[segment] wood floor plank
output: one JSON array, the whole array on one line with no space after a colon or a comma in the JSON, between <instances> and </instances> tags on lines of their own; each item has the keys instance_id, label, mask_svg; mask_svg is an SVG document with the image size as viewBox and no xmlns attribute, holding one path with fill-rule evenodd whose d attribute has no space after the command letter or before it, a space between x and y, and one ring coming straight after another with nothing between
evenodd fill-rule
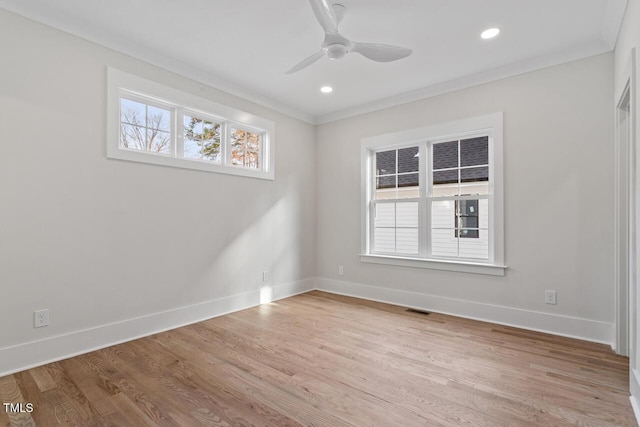
<instances>
[{"instance_id":1,"label":"wood floor plank","mask_svg":"<svg viewBox=\"0 0 640 427\"><path fill-rule=\"evenodd\" d=\"M127 420L128 425L135 426L154 426L161 425L153 420L135 404L130 399L125 393L119 393L109 398L115 407L119 408L119 413L123 419Z\"/></svg>"},{"instance_id":2,"label":"wood floor plank","mask_svg":"<svg viewBox=\"0 0 640 427\"><path fill-rule=\"evenodd\" d=\"M166 357L161 354L161 349L155 344L153 340L149 340L144 346L148 350L153 349L152 353L145 353L145 359L158 359L152 363L147 360L147 364L156 368L146 368L146 375L156 379L158 385L165 394L171 396L171 403L175 410L172 414L180 414L179 410L185 411L189 415L180 415L181 418L187 417L191 418L191 424L196 420L205 420L207 424L214 421L220 424L238 425L243 423L247 414L236 404L246 398L239 394L233 399L228 399L227 396L233 394L233 387L229 385L224 385L215 382L215 377L207 382L201 382L195 366L187 366L174 357ZM209 391L206 393L193 392L200 389ZM163 363L171 362L164 367L159 368ZM224 389L223 394L217 392ZM213 390L212 385L218 385ZM159 364L158 360L163 360ZM264 416L266 414L262 408Z\"/></svg>"},{"instance_id":3,"label":"wood floor plank","mask_svg":"<svg viewBox=\"0 0 640 427\"><path fill-rule=\"evenodd\" d=\"M298 426L298 423L267 405L262 404L254 399L249 399L245 396L235 387L223 380L222 372L217 369L224 363L224 359L214 359L208 358L205 363L200 363L199 359L195 358L184 364L177 361L173 366L167 366L172 371L171 376L182 383L190 387L210 391L206 393L200 393L196 398L200 406L192 414L195 418L209 420L212 416L216 419L229 419L229 422L241 423L237 416L231 416L232 413L241 414L245 419L255 425L265 425ZM174 354L189 356L195 353L199 353L197 344L191 345L179 342L176 336L174 343ZM221 410L227 407L226 413L222 416L209 409L211 407ZM190 396L186 393L182 393L182 397L188 402L192 401L194 396ZM260 365L260 370L270 369L265 365ZM244 355L237 353L238 360L242 360ZM160 341L156 341L156 345L160 346Z\"/></svg>"},{"instance_id":4,"label":"wood floor plank","mask_svg":"<svg viewBox=\"0 0 640 427\"><path fill-rule=\"evenodd\" d=\"M37 385L40 391L44 392L56 387L56 384L54 380L48 372L46 367L37 367L30 370L29 373Z\"/></svg>"},{"instance_id":5,"label":"wood floor plank","mask_svg":"<svg viewBox=\"0 0 640 427\"><path fill-rule=\"evenodd\" d=\"M54 363L47 366L49 373L56 383L56 389L64 396L64 400L72 406L83 425L88 426L104 424L104 421L94 405L95 401L91 400L82 392L64 367L65 361ZM74 362L65 362L69 364Z\"/></svg>"},{"instance_id":6,"label":"wood floor plank","mask_svg":"<svg viewBox=\"0 0 640 427\"><path fill-rule=\"evenodd\" d=\"M11 426L11 423L7 413L5 412L4 408L0 408L0 426L3 427L7 427Z\"/></svg>"},{"instance_id":7,"label":"wood floor plank","mask_svg":"<svg viewBox=\"0 0 640 427\"><path fill-rule=\"evenodd\" d=\"M23 404L29 403L24 398L22 393L14 376L0 377L0 396L3 403ZM9 419L11 426L21 427L34 426L36 425L32 417L31 413L19 411L15 412L9 411L6 414ZM2 411L5 411L4 405L2 409Z\"/></svg>"},{"instance_id":8,"label":"wood floor plank","mask_svg":"<svg viewBox=\"0 0 640 427\"><path fill-rule=\"evenodd\" d=\"M614 354L608 346L435 313L419 314L401 307L315 291L112 347L0 379L0 396L13 402L34 402L33 418L0 412L0 425L77 426L363 426L540 426L637 426L629 401L628 359Z\"/></svg>"},{"instance_id":9,"label":"wood floor plank","mask_svg":"<svg viewBox=\"0 0 640 427\"><path fill-rule=\"evenodd\" d=\"M16 383L22 394L24 401L32 404L34 411L31 415L35 422L39 420L51 419L55 418L54 413L49 401L43 397L44 395L31 374L31 371L26 371L14 375ZM55 386L47 388L46 392L55 388Z\"/></svg>"},{"instance_id":10,"label":"wood floor plank","mask_svg":"<svg viewBox=\"0 0 640 427\"><path fill-rule=\"evenodd\" d=\"M116 385L121 392L113 396L113 401L126 403L128 409L127 414L137 417L141 412L153 425L180 426L167 412L173 407L173 400L171 395L160 390L154 379L148 378L146 374L139 366L129 365L128 362L134 352L125 345L120 345L101 350L97 354L102 357L104 362L111 365L110 370L115 370L118 379ZM135 411L132 406L137 407Z\"/></svg>"}]
</instances>

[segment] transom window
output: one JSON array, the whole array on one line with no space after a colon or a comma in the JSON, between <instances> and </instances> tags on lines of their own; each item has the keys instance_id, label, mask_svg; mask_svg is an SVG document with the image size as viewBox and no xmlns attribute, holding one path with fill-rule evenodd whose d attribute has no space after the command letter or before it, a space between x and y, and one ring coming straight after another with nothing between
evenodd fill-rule
<instances>
[{"instance_id":1,"label":"transom window","mask_svg":"<svg viewBox=\"0 0 640 427\"><path fill-rule=\"evenodd\" d=\"M491 124L474 130L460 123L441 127L449 131L459 126L459 134L443 137L435 133L440 127L421 129L363 140L363 177L366 181L363 210L364 216L363 261L380 262L380 258L395 259L426 260L431 267L437 262L494 266L503 266L502 240L502 212L501 115L493 115L470 121ZM413 140L418 142L402 142L403 137Z\"/></svg>"},{"instance_id":2,"label":"transom window","mask_svg":"<svg viewBox=\"0 0 640 427\"><path fill-rule=\"evenodd\" d=\"M117 70L109 69L109 123L107 152L109 157L128 160L261 178L273 179L273 166L272 147L273 123L255 116Z\"/></svg>"},{"instance_id":3,"label":"transom window","mask_svg":"<svg viewBox=\"0 0 640 427\"><path fill-rule=\"evenodd\" d=\"M197 160L214 164L225 164L224 152L225 148L231 152L229 166L259 169L261 164L263 131L243 129L234 124L226 122L222 119L200 113L191 112L179 106L157 102L142 95L130 93L122 90L120 100L120 149L141 151L156 154L162 154L189 160ZM228 134L228 143L223 147L225 130ZM173 116L178 116L178 120L174 121Z\"/></svg>"}]
</instances>

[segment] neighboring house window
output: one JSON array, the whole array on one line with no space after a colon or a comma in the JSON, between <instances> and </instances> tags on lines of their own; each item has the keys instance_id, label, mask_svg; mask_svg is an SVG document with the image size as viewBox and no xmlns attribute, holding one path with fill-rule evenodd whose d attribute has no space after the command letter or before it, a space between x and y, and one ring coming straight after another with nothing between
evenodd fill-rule
<instances>
[{"instance_id":1,"label":"neighboring house window","mask_svg":"<svg viewBox=\"0 0 640 427\"><path fill-rule=\"evenodd\" d=\"M479 238L479 229L478 200L461 200L455 202L455 210L456 230L454 236L462 238Z\"/></svg>"},{"instance_id":2,"label":"neighboring house window","mask_svg":"<svg viewBox=\"0 0 640 427\"><path fill-rule=\"evenodd\" d=\"M362 260L366 262L386 263L492 274L504 274L502 175L502 113L457 122L364 139L362 143L363 157L363 221Z\"/></svg>"},{"instance_id":3,"label":"neighboring house window","mask_svg":"<svg viewBox=\"0 0 640 427\"><path fill-rule=\"evenodd\" d=\"M107 155L112 158L267 179L273 179L273 140L274 126L272 122L196 96L129 74L109 68L108 73L108 122Z\"/></svg>"}]
</instances>

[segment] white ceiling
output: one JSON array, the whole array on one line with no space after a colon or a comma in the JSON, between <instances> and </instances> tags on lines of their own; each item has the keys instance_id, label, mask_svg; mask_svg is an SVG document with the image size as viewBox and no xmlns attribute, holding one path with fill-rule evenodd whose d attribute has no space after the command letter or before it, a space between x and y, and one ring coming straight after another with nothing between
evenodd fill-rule
<instances>
[{"instance_id":1,"label":"white ceiling","mask_svg":"<svg viewBox=\"0 0 640 427\"><path fill-rule=\"evenodd\" d=\"M612 50L628 0L336 0L348 8L340 32L351 40L399 45L414 49L411 57L392 63L374 63L355 53L337 61L326 58L293 75L283 74L293 65L319 50L324 35L307 0L0 0L1 7L80 36L313 123L321 123L348 116ZM503 31L495 40L480 40L480 31L496 25ZM322 85L332 85L335 92L326 96L318 91Z\"/></svg>"}]
</instances>

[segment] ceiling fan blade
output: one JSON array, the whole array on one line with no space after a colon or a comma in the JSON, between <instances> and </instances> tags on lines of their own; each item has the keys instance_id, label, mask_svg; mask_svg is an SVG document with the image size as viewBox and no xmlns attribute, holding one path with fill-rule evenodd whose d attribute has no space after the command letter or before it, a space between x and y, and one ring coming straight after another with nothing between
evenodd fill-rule
<instances>
[{"instance_id":1,"label":"ceiling fan blade","mask_svg":"<svg viewBox=\"0 0 640 427\"><path fill-rule=\"evenodd\" d=\"M354 42L350 52L357 52L369 59L379 62L389 62L401 59L411 55L412 50L407 48L382 44L366 43L358 43Z\"/></svg>"},{"instance_id":2,"label":"ceiling fan blade","mask_svg":"<svg viewBox=\"0 0 640 427\"><path fill-rule=\"evenodd\" d=\"M335 13L331 4L328 0L310 0L311 6L316 17L316 18L324 30L328 34L336 34L338 31L338 21Z\"/></svg>"},{"instance_id":3,"label":"ceiling fan blade","mask_svg":"<svg viewBox=\"0 0 640 427\"><path fill-rule=\"evenodd\" d=\"M291 74L301 70L307 67L318 60L323 56L324 56L324 52L325 51L321 50L316 53L305 59L296 65L286 72L284 73L287 74Z\"/></svg>"}]
</instances>

